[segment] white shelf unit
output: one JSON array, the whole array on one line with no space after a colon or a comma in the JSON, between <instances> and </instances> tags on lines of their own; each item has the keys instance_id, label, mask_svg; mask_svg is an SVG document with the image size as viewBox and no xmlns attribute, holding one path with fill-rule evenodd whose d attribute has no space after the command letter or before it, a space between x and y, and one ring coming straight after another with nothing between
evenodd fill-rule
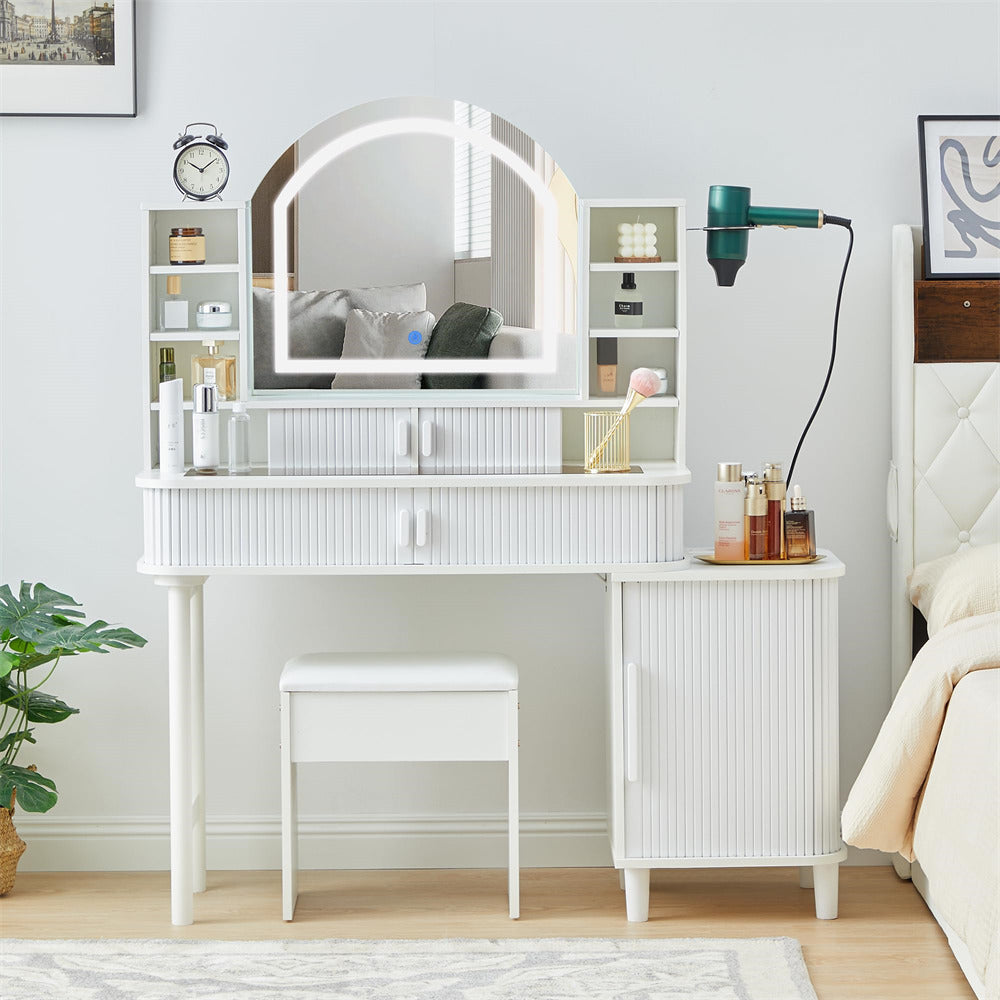
<instances>
[{"instance_id":1,"label":"white shelf unit","mask_svg":"<svg viewBox=\"0 0 1000 1000\"><path fill-rule=\"evenodd\" d=\"M564 448L571 456L582 440L582 409L620 409L624 401L630 373L639 366L667 369L670 393L644 401L631 415L631 456L633 463L654 460L685 463L686 388L686 303L685 202L680 199L596 199L581 201L580 236L581 253L580 290L582 373L581 399L564 405ZM615 263L619 223L640 221L657 224L657 247L662 261L647 263ZM638 328L616 328L613 321L613 301L625 272L633 272L643 301L645 326ZM599 392L596 360L597 342L604 337L618 340L617 383L613 394Z\"/></svg>"},{"instance_id":2,"label":"white shelf unit","mask_svg":"<svg viewBox=\"0 0 1000 1000\"><path fill-rule=\"evenodd\" d=\"M247 399L248 287L249 234L247 224L247 203L214 201L207 203L189 202L141 205L141 307L140 326L143 342L143 451L146 468L158 465L158 372L160 347L174 347L176 373L184 382L185 412L191 412L191 358L203 351L202 341L209 339L224 342L223 353L236 355L238 398ZM206 241L206 263L202 265L172 265L169 261L169 233L173 227L202 227ZM160 323L160 306L166 295L167 277L181 277L180 298L188 302L188 328L164 331ZM232 304L233 327L220 330L203 330L195 328L196 305L205 300L223 300ZM185 418L185 454L190 461L190 417ZM231 409L232 401L226 401L219 409Z\"/></svg>"}]
</instances>

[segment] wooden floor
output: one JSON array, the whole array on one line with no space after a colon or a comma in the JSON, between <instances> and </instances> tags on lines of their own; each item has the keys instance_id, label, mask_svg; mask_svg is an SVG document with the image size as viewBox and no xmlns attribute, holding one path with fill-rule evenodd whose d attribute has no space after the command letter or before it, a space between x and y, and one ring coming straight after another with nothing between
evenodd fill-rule
<instances>
[{"instance_id":1,"label":"wooden floor","mask_svg":"<svg viewBox=\"0 0 1000 1000\"><path fill-rule=\"evenodd\" d=\"M165 873L20 873L12 894L0 900L0 938L213 938L218 939L516 937L731 937L792 936L801 942L812 981L821 1000L975 1000L941 932L911 884L899 880L890 868L841 868L840 919L820 922L813 917L812 891L799 889L796 869L679 870L653 873L648 924L627 924L616 872L610 869L536 869L522 871L520 921L506 917L506 871L463 870L390 872L302 871L295 921L281 921L280 872L209 872L207 893L195 897L195 925L177 928L169 924L169 876Z\"/></svg>"}]
</instances>

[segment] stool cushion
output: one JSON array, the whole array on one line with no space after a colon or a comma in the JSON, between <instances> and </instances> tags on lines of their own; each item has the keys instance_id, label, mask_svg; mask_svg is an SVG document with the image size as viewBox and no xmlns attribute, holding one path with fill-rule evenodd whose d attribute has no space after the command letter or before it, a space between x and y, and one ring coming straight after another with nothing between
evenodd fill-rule
<instances>
[{"instance_id":1,"label":"stool cushion","mask_svg":"<svg viewBox=\"0 0 1000 1000\"><path fill-rule=\"evenodd\" d=\"M388 692L429 691L433 692L512 691L518 688L518 669L512 661L499 654L362 652L358 653L310 653L293 658L286 663L280 678L280 690L286 692Z\"/></svg>"}]
</instances>

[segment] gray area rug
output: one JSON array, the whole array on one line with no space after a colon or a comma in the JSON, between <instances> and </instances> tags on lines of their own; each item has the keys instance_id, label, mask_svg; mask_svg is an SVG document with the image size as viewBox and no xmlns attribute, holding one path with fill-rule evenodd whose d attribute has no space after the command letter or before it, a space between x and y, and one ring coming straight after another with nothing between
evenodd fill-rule
<instances>
[{"instance_id":1,"label":"gray area rug","mask_svg":"<svg viewBox=\"0 0 1000 1000\"><path fill-rule=\"evenodd\" d=\"M348 940L280 941L75 940L37 941L10 939L0 942L0 996L5 1000L246 1000L504 1000L788 1000L816 1000L798 942L792 938L619 940L618 939L540 939L361 941Z\"/></svg>"}]
</instances>

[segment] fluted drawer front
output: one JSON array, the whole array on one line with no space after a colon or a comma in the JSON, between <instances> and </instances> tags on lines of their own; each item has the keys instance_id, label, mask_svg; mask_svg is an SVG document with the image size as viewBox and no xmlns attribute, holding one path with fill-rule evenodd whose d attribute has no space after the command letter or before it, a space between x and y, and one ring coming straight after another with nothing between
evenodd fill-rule
<instances>
[{"instance_id":1,"label":"fluted drawer front","mask_svg":"<svg viewBox=\"0 0 1000 1000\"><path fill-rule=\"evenodd\" d=\"M150 567L247 567L374 566L405 564L482 566L499 565L560 565L661 562L682 559L681 518L681 486L468 488L416 488L412 488L160 488L143 490L145 532L144 563Z\"/></svg>"},{"instance_id":2,"label":"fluted drawer front","mask_svg":"<svg viewBox=\"0 0 1000 1000\"><path fill-rule=\"evenodd\" d=\"M839 850L837 626L837 580L799 580L629 583L623 587L623 663L633 663L633 690L622 695L638 699L630 715L638 731L624 736L637 752L635 780L625 782L625 851L634 858L683 858L815 856Z\"/></svg>"}]
</instances>

